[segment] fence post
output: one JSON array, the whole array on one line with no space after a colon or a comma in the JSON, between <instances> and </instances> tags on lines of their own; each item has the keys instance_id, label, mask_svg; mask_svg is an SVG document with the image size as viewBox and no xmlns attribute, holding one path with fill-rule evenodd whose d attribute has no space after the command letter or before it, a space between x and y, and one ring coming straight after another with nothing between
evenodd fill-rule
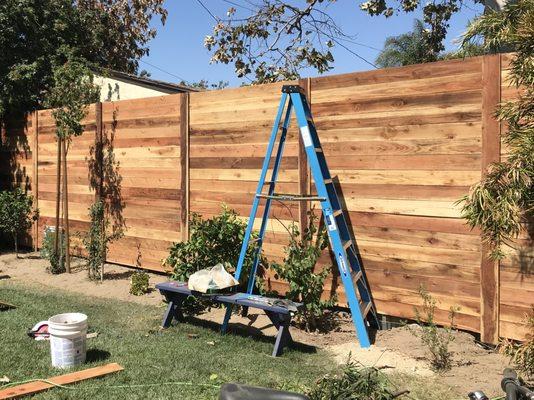
<instances>
[{"instance_id":1,"label":"fence post","mask_svg":"<svg viewBox=\"0 0 534 400\"><path fill-rule=\"evenodd\" d=\"M500 137L501 129L500 122L495 118L494 114L501 97L501 55L485 55L482 60L482 157L481 168L482 178L487 172L487 168L491 163L500 161ZM489 257L491 249L488 244L483 242L481 253L480 282L481 306L481 324L480 329L482 342L497 344L499 337L499 292L500 288L499 277L499 262Z\"/></svg>"},{"instance_id":2,"label":"fence post","mask_svg":"<svg viewBox=\"0 0 534 400\"><path fill-rule=\"evenodd\" d=\"M180 141L181 175L180 202L181 200L181 221L182 241L187 241L189 237L189 196L190 192L189 187L189 136L190 132L189 125L189 93L180 93Z\"/></svg>"},{"instance_id":3,"label":"fence post","mask_svg":"<svg viewBox=\"0 0 534 400\"><path fill-rule=\"evenodd\" d=\"M298 167L299 189L299 195L306 195L310 194L311 188L310 183L311 185L310 171L306 156L306 152L299 132L298 146ZM301 239L304 237L304 231L308 225L308 219L309 203L302 200L299 204L299 222ZM304 89L307 101L311 109L311 78L304 78L299 80L299 86ZM297 126L297 133L299 131Z\"/></svg>"},{"instance_id":4,"label":"fence post","mask_svg":"<svg viewBox=\"0 0 534 400\"><path fill-rule=\"evenodd\" d=\"M34 137L33 140L33 147L32 151L33 165L32 190L34 199L34 209L38 212L39 203L38 180L38 112L39 111L35 110L32 115L32 128ZM37 218L34 223L34 227L33 244L34 251L37 251L39 247L39 218Z\"/></svg>"}]
</instances>

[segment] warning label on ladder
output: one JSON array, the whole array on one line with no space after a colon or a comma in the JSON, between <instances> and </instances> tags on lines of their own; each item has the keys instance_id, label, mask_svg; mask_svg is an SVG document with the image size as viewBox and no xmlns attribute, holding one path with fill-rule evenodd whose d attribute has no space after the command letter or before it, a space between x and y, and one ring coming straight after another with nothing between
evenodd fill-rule
<instances>
[{"instance_id":1,"label":"warning label on ladder","mask_svg":"<svg viewBox=\"0 0 534 400\"><path fill-rule=\"evenodd\" d=\"M308 147L313 145L312 139L310 134L309 127L307 126L302 126L304 127L300 127L300 129L303 141L305 147Z\"/></svg>"}]
</instances>

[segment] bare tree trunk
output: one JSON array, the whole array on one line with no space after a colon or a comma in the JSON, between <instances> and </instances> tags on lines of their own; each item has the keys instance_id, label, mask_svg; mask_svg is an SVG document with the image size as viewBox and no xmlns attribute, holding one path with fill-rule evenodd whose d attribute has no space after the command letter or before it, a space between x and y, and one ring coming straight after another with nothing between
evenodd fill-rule
<instances>
[{"instance_id":1,"label":"bare tree trunk","mask_svg":"<svg viewBox=\"0 0 534 400\"><path fill-rule=\"evenodd\" d=\"M17 233L14 233L13 236L14 244L15 248L16 258L19 258L18 249L18 237Z\"/></svg>"},{"instance_id":2,"label":"bare tree trunk","mask_svg":"<svg viewBox=\"0 0 534 400\"><path fill-rule=\"evenodd\" d=\"M70 265L70 246L69 223L68 200L67 159L66 141L64 138L61 142L62 163L63 169L63 205L64 219L63 224L65 232L65 250L66 272L69 273L71 272Z\"/></svg>"},{"instance_id":3,"label":"bare tree trunk","mask_svg":"<svg viewBox=\"0 0 534 400\"><path fill-rule=\"evenodd\" d=\"M54 242L54 251L56 256L58 254L59 242L60 207L61 189L61 140L58 136L57 141L57 164L56 187L56 219L55 217L56 226Z\"/></svg>"}]
</instances>

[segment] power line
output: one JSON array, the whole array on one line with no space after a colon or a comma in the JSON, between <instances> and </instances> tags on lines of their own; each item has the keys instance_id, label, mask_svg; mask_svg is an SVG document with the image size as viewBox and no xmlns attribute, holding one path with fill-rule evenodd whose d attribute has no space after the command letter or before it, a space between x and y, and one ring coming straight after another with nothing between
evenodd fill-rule
<instances>
[{"instance_id":1,"label":"power line","mask_svg":"<svg viewBox=\"0 0 534 400\"><path fill-rule=\"evenodd\" d=\"M332 38L333 41L340 46L352 54L366 63L370 65L376 69L378 69L378 67L374 64L355 52L334 38Z\"/></svg>"},{"instance_id":2,"label":"power line","mask_svg":"<svg viewBox=\"0 0 534 400\"><path fill-rule=\"evenodd\" d=\"M204 4L201 0L196 0L201 7L217 22L219 22L219 20Z\"/></svg>"},{"instance_id":3,"label":"power line","mask_svg":"<svg viewBox=\"0 0 534 400\"><path fill-rule=\"evenodd\" d=\"M169 75L179 79L182 81L186 82L187 80L179 76L165 70L157 66L146 61L141 59L140 62L144 63L156 69Z\"/></svg>"},{"instance_id":4,"label":"power line","mask_svg":"<svg viewBox=\"0 0 534 400\"><path fill-rule=\"evenodd\" d=\"M222 0L222 1L235 6L238 7L240 7L249 11L253 12L256 10L253 10L253 9L240 4L234 2L229 0Z\"/></svg>"},{"instance_id":5,"label":"power line","mask_svg":"<svg viewBox=\"0 0 534 400\"><path fill-rule=\"evenodd\" d=\"M383 50L380 49L375 47L362 43L354 41L350 39L345 38L341 38L341 40L363 47L374 50L379 52Z\"/></svg>"}]
</instances>

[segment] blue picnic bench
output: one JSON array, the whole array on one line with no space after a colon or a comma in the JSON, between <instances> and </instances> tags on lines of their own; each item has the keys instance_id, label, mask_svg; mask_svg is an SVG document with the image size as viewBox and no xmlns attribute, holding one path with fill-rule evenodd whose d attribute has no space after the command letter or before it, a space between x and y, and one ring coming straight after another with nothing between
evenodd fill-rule
<instances>
[{"instance_id":1,"label":"blue picnic bench","mask_svg":"<svg viewBox=\"0 0 534 400\"><path fill-rule=\"evenodd\" d=\"M169 303L163 317L162 324L163 329L169 327L174 318L179 321L184 319L182 309L182 305L185 299L190 296L205 298L212 302L225 304L228 307L238 305L247 308L254 308L263 310L272 323L278 331L276 338L272 355L274 357L281 355L285 346L292 342L292 338L289 330L292 317L296 311L303 307L303 304L269 297L246 293L222 294L218 294L208 295L190 290L185 282L170 281L162 283L156 285L156 287ZM224 335L224 329L220 329Z\"/></svg>"}]
</instances>

